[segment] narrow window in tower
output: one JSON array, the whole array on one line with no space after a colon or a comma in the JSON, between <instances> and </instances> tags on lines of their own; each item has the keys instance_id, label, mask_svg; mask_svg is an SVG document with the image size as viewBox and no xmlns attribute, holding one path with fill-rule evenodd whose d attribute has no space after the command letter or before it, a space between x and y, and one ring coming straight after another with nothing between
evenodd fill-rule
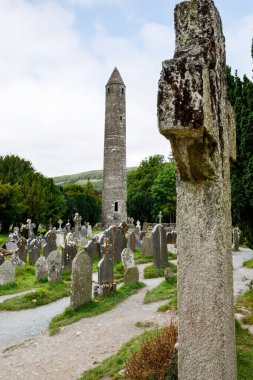
<instances>
[{"instance_id":1,"label":"narrow window in tower","mask_svg":"<svg viewBox=\"0 0 253 380\"><path fill-rule=\"evenodd\" d=\"M114 209L115 212L118 212L118 202L115 202Z\"/></svg>"},{"instance_id":2,"label":"narrow window in tower","mask_svg":"<svg viewBox=\"0 0 253 380\"><path fill-rule=\"evenodd\" d=\"M124 88L122 88L121 91L122 95L124 95Z\"/></svg>"},{"instance_id":3,"label":"narrow window in tower","mask_svg":"<svg viewBox=\"0 0 253 380\"><path fill-rule=\"evenodd\" d=\"M108 95L110 92L110 88L108 88L107 91Z\"/></svg>"},{"instance_id":4,"label":"narrow window in tower","mask_svg":"<svg viewBox=\"0 0 253 380\"><path fill-rule=\"evenodd\" d=\"M121 117L120 115L120 121L124 120L123 119L122 115Z\"/></svg>"}]
</instances>

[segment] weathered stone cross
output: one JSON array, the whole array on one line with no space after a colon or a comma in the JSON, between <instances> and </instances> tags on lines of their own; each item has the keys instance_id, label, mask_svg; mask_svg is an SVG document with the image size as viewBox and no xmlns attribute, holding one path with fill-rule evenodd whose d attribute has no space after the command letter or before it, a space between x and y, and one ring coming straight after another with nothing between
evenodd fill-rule
<instances>
[{"instance_id":1,"label":"weathered stone cross","mask_svg":"<svg viewBox=\"0 0 253 380\"><path fill-rule=\"evenodd\" d=\"M179 178L179 184L177 194L177 216L178 286L179 342L179 380L236 380L235 331L233 305L233 289L231 243L231 229L230 160L236 157L234 114L227 99L226 76L225 43L219 14L212 0L191 0L177 4L175 11L176 47L174 59L164 62L159 84L158 101L159 132L170 140Z\"/></svg>"}]
</instances>

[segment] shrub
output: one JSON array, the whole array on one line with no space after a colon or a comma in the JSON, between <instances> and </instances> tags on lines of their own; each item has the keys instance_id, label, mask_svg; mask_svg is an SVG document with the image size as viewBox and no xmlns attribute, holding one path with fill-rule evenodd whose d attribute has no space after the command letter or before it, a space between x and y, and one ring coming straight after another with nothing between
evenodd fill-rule
<instances>
[{"instance_id":1,"label":"shrub","mask_svg":"<svg viewBox=\"0 0 253 380\"><path fill-rule=\"evenodd\" d=\"M127 362L125 375L128 380L177 380L177 350L174 348L177 341L177 326L172 321L171 325L164 328L158 332L156 337L146 340L141 347L140 351L137 353Z\"/></svg>"}]
</instances>

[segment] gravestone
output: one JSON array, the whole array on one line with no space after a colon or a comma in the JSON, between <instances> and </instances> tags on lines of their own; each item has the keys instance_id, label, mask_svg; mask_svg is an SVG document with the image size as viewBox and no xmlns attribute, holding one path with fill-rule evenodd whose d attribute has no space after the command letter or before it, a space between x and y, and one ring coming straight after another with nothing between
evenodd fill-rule
<instances>
[{"instance_id":1,"label":"gravestone","mask_svg":"<svg viewBox=\"0 0 253 380\"><path fill-rule=\"evenodd\" d=\"M14 237L14 234L12 233L8 235L8 240L5 244L4 242L3 248L10 252L15 252L17 248L17 241Z\"/></svg>"},{"instance_id":2,"label":"gravestone","mask_svg":"<svg viewBox=\"0 0 253 380\"><path fill-rule=\"evenodd\" d=\"M85 250L91 259L92 261L100 257L100 245L97 238L93 238L91 242L89 242L89 243L85 249Z\"/></svg>"},{"instance_id":3,"label":"gravestone","mask_svg":"<svg viewBox=\"0 0 253 380\"><path fill-rule=\"evenodd\" d=\"M61 280L62 262L62 254L60 253L55 250L56 251L52 251L47 258L46 263L47 261L48 278L48 282L51 284L62 281Z\"/></svg>"},{"instance_id":4,"label":"gravestone","mask_svg":"<svg viewBox=\"0 0 253 380\"><path fill-rule=\"evenodd\" d=\"M25 268L26 263L19 258L18 254L14 252L11 256L11 261L13 266L19 266L23 268L24 266Z\"/></svg>"},{"instance_id":5,"label":"gravestone","mask_svg":"<svg viewBox=\"0 0 253 380\"><path fill-rule=\"evenodd\" d=\"M147 232L148 231L141 231L140 234L140 241L142 241L145 236Z\"/></svg>"},{"instance_id":6,"label":"gravestone","mask_svg":"<svg viewBox=\"0 0 253 380\"><path fill-rule=\"evenodd\" d=\"M83 251L78 253L73 261L72 265L71 284L71 297L70 301L71 307L74 311L80 306L92 300L92 265L90 257Z\"/></svg>"},{"instance_id":7,"label":"gravestone","mask_svg":"<svg viewBox=\"0 0 253 380\"><path fill-rule=\"evenodd\" d=\"M234 252L239 251L239 246L241 234L239 228L235 227L234 229L233 227L232 234L232 248Z\"/></svg>"},{"instance_id":8,"label":"gravestone","mask_svg":"<svg viewBox=\"0 0 253 380\"><path fill-rule=\"evenodd\" d=\"M45 237L46 243L43 247L43 255L47 258L51 252L57 249L56 242L56 234L53 230L49 230L46 234Z\"/></svg>"},{"instance_id":9,"label":"gravestone","mask_svg":"<svg viewBox=\"0 0 253 380\"><path fill-rule=\"evenodd\" d=\"M76 212L74 217L73 220L75 226L74 229L74 237L77 243L79 242L80 238L80 230L82 217Z\"/></svg>"},{"instance_id":10,"label":"gravestone","mask_svg":"<svg viewBox=\"0 0 253 380\"><path fill-rule=\"evenodd\" d=\"M128 241L128 247L133 251L135 250L136 246L136 236L134 232L132 232L129 234Z\"/></svg>"},{"instance_id":11,"label":"gravestone","mask_svg":"<svg viewBox=\"0 0 253 380\"><path fill-rule=\"evenodd\" d=\"M27 223L24 227L28 232L28 239L32 239L31 240L35 238L35 235L33 229L36 228L36 224L32 223L31 219L27 219L26 223Z\"/></svg>"},{"instance_id":12,"label":"gravestone","mask_svg":"<svg viewBox=\"0 0 253 380\"><path fill-rule=\"evenodd\" d=\"M235 330L233 303L233 288L231 242L230 160L236 157L234 115L227 98L225 43L219 14L212 0L192 0L179 3L175 9L176 48L174 59L163 62L158 95L158 116L160 133L170 140L178 175L177 198L177 220L178 278L178 323L179 327L178 356L178 380L206 379L233 380L237 379L236 370Z\"/></svg>"},{"instance_id":13,"label":"gravestone","mask_svg":"<svg viewBox=\"0 0 253 380\"><path fill-rule=\"evenodd\" d=\"M162 220L163 216L161 210L158 215L158 221L160 225L162 222Z\"/></svg>"},{"instance_id":14,"label":"gravestone","mask_svg":"<svg viewBox=\"0 0 253 380\"><path fill-rule=\"evenodd\" d=\"M114 283L113 282L113 262L111 258L109 256L105 255L104 256L99 262L98 265L98 281L99 285L108 284Z\"/></svg>"},{"instance_id":15,"label":"gravestone","mask_svg":"<svg viewBox=\"0 0 253 380\"><path fill-rule=\"evenodd\" d=\"M127 269L135 266L134 254L130 248L126 248L122 251L121 256L121 258L122 264L126 270Z\"/></svg>"},{"instance_id":16,"label":"gravestone","mask_svg":"<svg viewBox=\"0 0 253 380\"><path fill-rule=\"evenodd\" d=\"M64 269L69 269L72 267L72 263L77 253L77 246L72 233L70 232L68 232L66 238L66 243L62 250L63 254L62 261L63 259L63 265Z\"/></svg>"},{"instance_id":17,"label":"gravestone","mask_svg":"<svg viewBox=\"0 0 253 380\"><path fill-rule=\"evenodd\" d=\"M22 260L25 264L27 261L27 241L24 237L20 237L17 242L17 248L15 252L18 256L20 260Z\"/></svg>"},{"instance_id":18,"label":"gravestone","mask_svg":"<svg viewBox=\"0 0 253 380\"><path fill-rule=\"evenodd\" d=\"M5 261L0 267L0 285L4 285L11 284L15 282L15 266L9 261Z\"/></svg>"},{"instance_id":19,"label":"gravestone","mask_svg":"<svg viewBox=\"0 0 253 380\"><path fill-rule=\"evenodd\" d=\"M48 271L46 262L46 258L44 256L40 256L42 257L39 257L35 264L36 280L43 280L47 279L48 275Z\"/></svg>"},{"instance_id":20,"label":"gravestone","mask_svg":"<svg viewBox=\"0 0 253 380\"><path fill-rule=\"evenodd\" d=\"M35 238L28 244L29 262L30 265L35 265L36 262L40 256L41 245L41 241L39 239Z\"/></svg>"},{"instance_id":21,"label":"gravestone","mask_svg":"<svg viewBox=\"0 0 253 380\"><path fill-rule=\"evenodd\" d=\"M0 266L5 262L5 258L3 254L1 252L0 254Z\"/></svg>"},{"instance_id":22,"label":"gravestone","mask_svg":"<svg viewBox=\"0 0 253 380\"><path fill-rule=\"evenodd\" d=\"M167 244L166 233L164 228L162 225L158 224L153 228L151 242L152 240L152 250L154 258L154 264L157 268L161 268L167 265L168 263L168 255Z\"/></svg>"},{"instance_id":23,"label":"gravestone","mask_svg":"<svg viewBox=\"0 0 253 380\"><path fill-rule=\"evenodd\" d=\"M129 284L134 283L139 281L139 271L137 267L138 266L134 266L134 267L127 268L124 274L124 282L125 284Z\"/></svg>"},{"instance_id":24,"label":"gravestone","mask_svg":"<svg viewBox=\"0 0 253 380\"><path fill-rule=\"evenodd\" d=\"M93 238L93 234L91 225L88 223L87 230L87 237L89 238Z\"/></svg>"},{"instance_id":25,"label":"gravestone","mask_svg":"<svg viewBox=\"0 0 253 380\"><path fill-rule=\"evenodd\" d=\"M149 237L143 237L141 251L142 249L142 256L145 257L151 257L153 256L152 243L152 239Z\"/></svg>"}]
</instances>

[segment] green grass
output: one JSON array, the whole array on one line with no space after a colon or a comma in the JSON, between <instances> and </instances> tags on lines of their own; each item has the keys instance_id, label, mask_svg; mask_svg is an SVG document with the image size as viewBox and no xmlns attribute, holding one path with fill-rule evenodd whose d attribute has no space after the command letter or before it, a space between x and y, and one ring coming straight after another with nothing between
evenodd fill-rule
<instances>
[{"instance_id":1,"label":"green grass","mask_svg":"<svg viewBox=\"0 0 253 380\"><path fill-rule=\"evenodd\" d=\"M244 324L253 325L253 289L252 289L248 291L239 296L236 303L236 310L238 313L245 314L244 318L243 321ZM242 311L244 310L240 308L245 308L251 312L246 314Z\"/></svg>"},{"instance_id":2,"label":"green grass","mask_svg":"<svg viewBox=\"0 0 253 380\"><path fill-rule=\"evenodd\" d=\"M173 275L166 281L164 281L156 287L150 290L148 290L144 298L144 303L148 303L155 302L162 300L170 299L170 298L174 297L177 291L177 276Z\"/></svg>"},{"instance_id":3,"label":"green grass","mask_svg":"<svg viewBox=\"0 0 253 380\"><path fill-rule=\"evenodd\" d=\"M240 323L236 320L236 341L237 357L238 375L237 380L253 380L253 337L248 331L241 328Z\"/></svg>"},{"instance_id":4,"label":"green grass","mask_svg":"<svg viewBox=\"0 0 253 380\"><path fill-rule=\"evenodd\" d=\"M113 275L114 279L118 282L119 280L122 281L123 281L124 277L124 268L121 262L119 262L114 264Z\"/></svg>"},{"instance_id":5,"label":"green grass","mask_svg":"<svg viewBox=\"0 0 253 380\"><path fill-rule=\"evenodd\" d=\"M50 324L49 329L50 335L54 335L60 332L60 328L67 325L74 323L83 318L91 317L105 312L110 310L115 307L137 291L145 286L142 282L127 285L126 284L122 286L108 297L101 299L95 299L73 311L70 307L66 308L64 312L60 314L53 318Z\"/></svg>"},{"instance_id":6,"label":"green grass","mask_svg":"<svg viewBox=\"0 0 253 380\"><path fill-rule=\"evenodd\" d=\"M10 234L6 233L0 233L0 245L2 245L6 242L8 241L8 235Z\"/></svg>"},{"instance_id":7,"label":"green grass","mask_svg":"<svg viewBox=\"0 0 253 380\"><path fill-rule=\"evenodd\" d=\"M133 338L121 346L120 350L114 355L107 359L103 361L96 367L90 370L83 373L79 380L97 380L101 379L106 376L110 376L114 378L114 379L118 379L123 378L118 375L119 371L125 368L126 363L133 354L139 351L142 344L145 340L157 334L157 329L150 331L146 331L140 335Z\"/></svg>"},{"instance_id":8,"label":"green grass","mask_svg":"<svg viewBox=\"0 0 253 380\"><path fill-rule=\"evenodd\" d=\"M253 269L253 259L252 259L250 260L249 260L243 263L243 266L248 268Z\"/></svg>"},{"instance_id":9,"label":"green grass","mask_svg":"<svg viewBox=\"0 0 253 380\"><path fill-rule=\"evenodd\" d=\"M176 260L177 259L177 255L169 251L168 252L168 259L171 260Z\"/></svg>"},{"instance_id":10,"label":"green grass","mask_svg":"<svg viewBox=\"0 0 253 380\"><path fill-rule=\"evenodd\" d=\"M15 282L15 284L7 285L0 285L0 295L3 295L16 293L32 289L33 288L40 287L41 285L42 284L36 281L34 266L26 265L27 266L23 268L19 267L16 267Z\"/></svg>"},{"instance_id":11,"label":"green grass","mask_svg":"<svg viewBox=\"0 0 253 380\"><path fill-rule=\"evenodd\" d=\"M50 284L46 284L41 288L33 292L28 293L24 295L19 296L8 299L1 303L0 304L0 310L8 310L15 311L34 308L51 303L57 300L70 295L70 283L60 282L61 283Z\"/></svg>"},{"instance_id":12,"label":"green grass","mask_svg":"<svg viewBox=\"0 0 253 380\"><path fill-rule=\"evenodd\" d=\"M151 265L144 268L144 278L149 279L149 278L153 278L164 277L164 269L166 268L157 268L153 265ZM166 267L167 267L171 268L174 273L178 272L177 271L177 269L175 265L171 263L168 263Z\"/></svg>"},{"instance_id":13,"label":"green grass","mask_svg":"<svg viewBox=\"0 0 253 380\"><path fill-rule=\"evenodd\" d=\"M154 259L153 256L147 257L143 257L142 253L140 248L136 248L134 252L135 263L136 265L141 264L143 264L153 262Z\"/></svg>"},{"instance_id":14,"label":"green grass","mask_svg":"<svg viewBox=\"0 0 253 380\"><path fill-rule=\"evenodd\" d=\"M157 329L149 331L146 331L142 334L133 338L121 346L120 350L114 355L102 361L99 365L92 369L83 373L79 380L99 380L108 375L114 379L121 379L125 377L118 375L119 370L125 369L126 363L133 354L139 351L142 344L146 340L157 335ZM247 330L243 330L240 326L239 322L236 321L236 339L237 359L238 373L237 380L253 380L253 336L249 334Z\"/></svg>"}]
</instances>

